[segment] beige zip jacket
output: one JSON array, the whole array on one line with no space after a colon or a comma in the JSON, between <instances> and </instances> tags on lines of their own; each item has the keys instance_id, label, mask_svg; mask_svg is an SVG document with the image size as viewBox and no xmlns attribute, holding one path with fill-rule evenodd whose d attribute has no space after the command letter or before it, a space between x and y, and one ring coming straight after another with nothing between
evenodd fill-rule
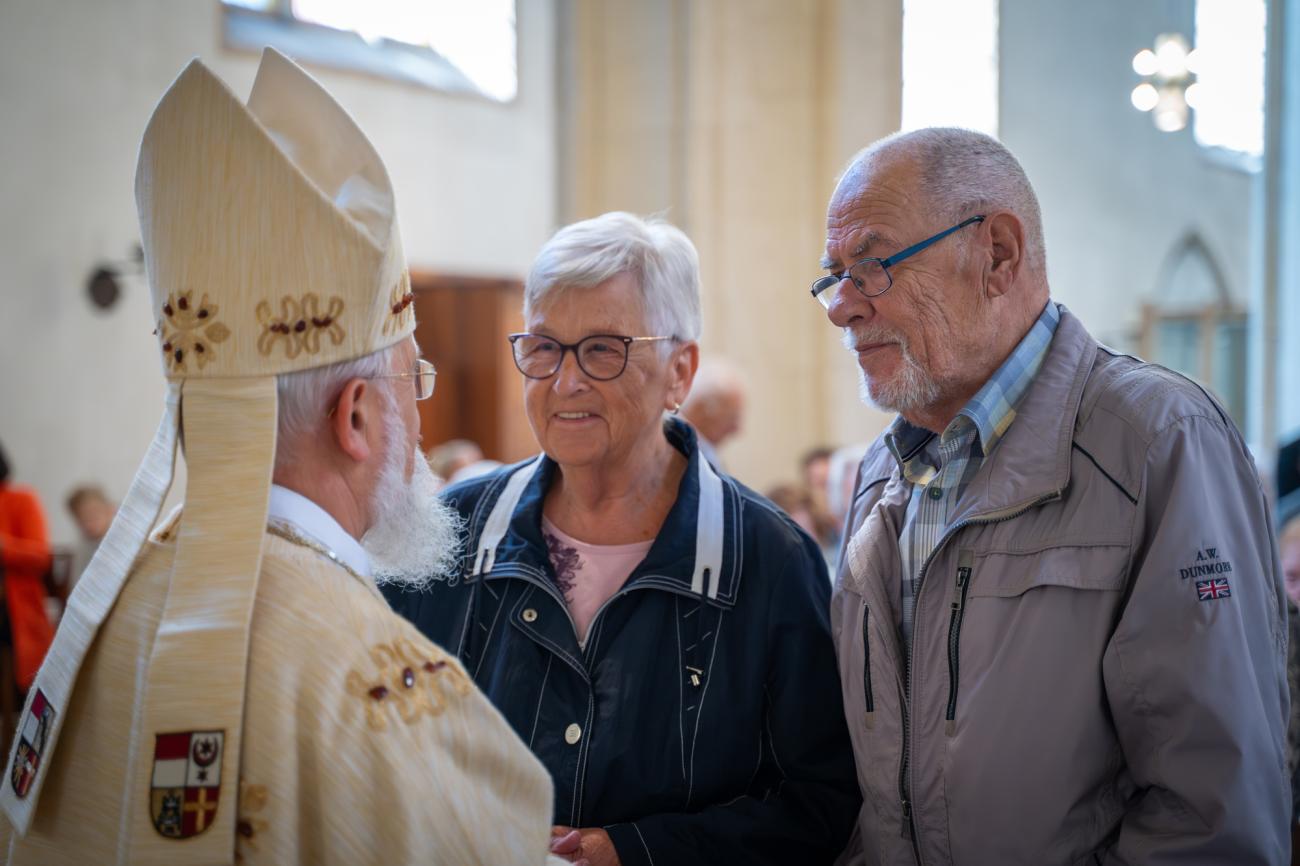
<instances>
[{"instance_id":1,"label":"beige zip jacket","mask_svg":"<svg viewBox=\"0 0 1300 866\"><path fill-rule=\"evenodd\" d=\"M1065 308L1043 365L1018 408L1017 418L970 483L947 530L923 570L910 660L904 658L898 634L900 567L898 535L910 493L892 454L877 440L863 461L831 611L843 692L864 801L848 862L875 864L1288 864L1290 797L1284 746L1287 712L1285 603L1268 505L1241 435L1221 407L1194 383L1165 369L1101 348Z\"/></svg>"}]
</instances>

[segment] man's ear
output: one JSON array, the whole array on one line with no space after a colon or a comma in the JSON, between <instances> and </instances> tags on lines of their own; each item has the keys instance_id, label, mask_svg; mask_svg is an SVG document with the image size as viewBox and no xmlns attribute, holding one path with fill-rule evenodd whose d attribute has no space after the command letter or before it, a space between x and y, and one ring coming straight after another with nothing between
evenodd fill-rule
<instances>
[{"instance_id":1,"label":"man's ear","mask_svg":"<svg viewBox=\"0 0 1300 866\"><path fill-rule=\"evenodd\" d=\"M363 378L353 378L345 384L330 416L331 430L340 450L359 464L370 459L373 449L370 438L373 434L373 428L380 420L373 411L373 400L365 400L370 385Z\"/></svg>"},{"instance_id":2,"label":"man's ear","mask_svg":"<svg viewBox=\"0 0 1300 866\"><path fill-rule=\"evenodd\" d=\"M669 406L665 408L672 409L674 403L679 405L685 402L688 395L699 364L699 348L696 342L688 342L678 349L674 354L670 368Z\"/></svg>"},{"instance_id":3,"label":"man's ear","mask_svg":"<svg viewBox=\"0 0 1300 866\"><path fill-rule=\"evenodd\" d=\"M1025 240L1023 224L1016 215L1008 211L999 211L989 216L985 221L985 227L990 239L991 257L985 279L988 298L1000 297L1010 291L1024 264Z\"/></svg>"}]
</instances>

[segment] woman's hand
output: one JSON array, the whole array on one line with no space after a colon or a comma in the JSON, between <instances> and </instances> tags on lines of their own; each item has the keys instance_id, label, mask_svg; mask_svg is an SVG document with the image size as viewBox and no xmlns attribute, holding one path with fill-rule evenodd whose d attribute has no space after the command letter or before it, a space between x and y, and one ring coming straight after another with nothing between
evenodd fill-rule
<instances>
[{"instance_id":1,"label":"woman's hand","mask_svg":"<svg viewBox=\"0 0 1300 866\"><path fill-rule=\"evenodd\" d=\"M562 826L556 826L552 829L551 852L556 855L574 863L585 863L591 866L621 866L615 847L603 828L586 828L578 829Z\"/></svg>"}]
</instances>

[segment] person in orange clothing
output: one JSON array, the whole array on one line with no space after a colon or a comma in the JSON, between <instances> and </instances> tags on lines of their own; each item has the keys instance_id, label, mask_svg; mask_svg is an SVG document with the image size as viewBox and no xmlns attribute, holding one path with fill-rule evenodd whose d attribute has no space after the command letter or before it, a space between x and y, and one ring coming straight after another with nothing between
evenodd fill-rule
<instances>
[{"instance_id":1,"label":"person in orange clothing","mask_svg":"<svg viewBox=\"0 0 1300 866\"><path fill-rule=\"evenodd\" d=\"M54 630L44 607L45 592L42 577L49 567L51 558L44 514L36 494L29 488L13 485L9 482L10 468L2 447L0 447L0 574L4 578L0 583L7 625L5 639L13 648L16 684L24 691L30 686L51 643Z\"/></svg>"}]
</instances>

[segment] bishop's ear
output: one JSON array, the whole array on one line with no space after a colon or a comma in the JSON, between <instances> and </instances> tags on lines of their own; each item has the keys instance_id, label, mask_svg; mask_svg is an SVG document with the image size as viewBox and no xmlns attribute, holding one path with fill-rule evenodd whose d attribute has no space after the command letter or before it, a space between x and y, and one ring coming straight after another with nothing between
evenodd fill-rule
<instances>
[{"instance_id":1,"label":"bishop's ear","mask_svg":"<svg viewBox=\"0 0 1300 866\"><path fill-rule=\"evenodd\" d=\"M373 387L365 379L355 378L346 382L330 415L330 430L340 450L349 457L359 463L368 461L377 445L377 437L383 430Z\"/></svg>"}]
</instances>

